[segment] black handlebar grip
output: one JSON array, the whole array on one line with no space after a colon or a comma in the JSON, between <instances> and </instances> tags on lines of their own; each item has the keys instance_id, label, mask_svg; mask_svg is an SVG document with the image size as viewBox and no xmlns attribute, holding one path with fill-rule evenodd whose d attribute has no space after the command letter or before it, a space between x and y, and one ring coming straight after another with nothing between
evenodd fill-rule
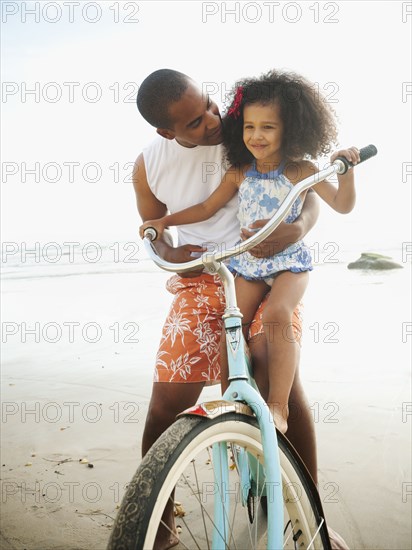
<instances>
[{"instance_id":1,"label":"black handlebar grip","mask_svg":"<svg viewBox=\"0 0 412 550\"><path fill-rule=\"evenodd\" d=\"M354 167L352 166L357 166L361 163L376 155L378 151L375 145L371 144L359 150L360 160L358 164L354 165L344 157L337 157L334 161L340 160L344 164L345 168L344 170L339 172L339 174L345 174L349 168Z\"/></svg>"}]
</instances>

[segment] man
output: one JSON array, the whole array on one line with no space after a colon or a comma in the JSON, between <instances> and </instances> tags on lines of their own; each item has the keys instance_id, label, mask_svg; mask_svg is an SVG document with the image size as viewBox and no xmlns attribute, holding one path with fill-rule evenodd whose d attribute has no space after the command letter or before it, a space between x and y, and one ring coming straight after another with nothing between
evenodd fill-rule
<instances>
[{"instance_id":1,"label":"man","mask_svg":"<svg viewBox=\"0 0 412 550\"><path fill-rule=\"evenodd\" d=\"M141 84L137 98L138 109L147 122L154 126L159 137L136 160L133 179L139 213L143 221L157 218L205 200L219 184L225 171L223 160L222 124L218 108L188 76L173 70L163 69L150 74ZM179 412L195 404L204 386L219 381L219 345L224 296L218 278L204 273L192 273L185 276L175 276L168 282L168 289L175 297L165 324L156 363L155 378L141 446L143 456L160 435L168 428ZM211 243L215 246L231 247L239 240L239 226L237 220L237 199L236 197L210 219L199 223L178 227L178 246L174 248L171 236L167 233L155 243L160 255L170 262L185 262L206 249L204 244ZM317 479L316 446L313 418L301 384L297 367L289 403L290 415L287 436L297 449L316 483ZM252 251L256 257L270 256L303 237L315 224L318 214L318 204L313 192L309 192L300 217L292 224L282 223L266 241ZM250 344L255 370L263 369L265 362L265 344L259 311L250 332ZM299 312L295 312L294 327L300 333ZM177 541L172 540L161 543L164 548L173 546ZM242 237L247 238L253 234L242 228ZM268 220L257 220L253 226L260 227Z\"/></svg>"}]
</instances>

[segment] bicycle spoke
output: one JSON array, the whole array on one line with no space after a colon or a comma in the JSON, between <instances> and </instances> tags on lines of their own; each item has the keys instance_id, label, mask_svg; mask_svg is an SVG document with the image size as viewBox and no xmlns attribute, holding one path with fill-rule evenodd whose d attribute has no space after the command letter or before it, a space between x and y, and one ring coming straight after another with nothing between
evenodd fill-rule
<instances>
[{"instance_id":1,"label":"bicycle spoke","mask_svg":"<svg viewBox=\"0 0 412 550\"><path fill-rule=\"evenodd\" d=\"M201 506L202 519L204 527L204 531L205 533L208 550L210 550L209 538L208 536L204 512L204 508L205 507ZM192 464L196 482L198 493L200 493L200 489L198 480L197 471L194 460L191 461Z\"/></svg>"},{"instance_id":2,"label":"bicycle spoke","mask_svg":"<svg viewBox=\"0 0 412 550\"><path fill-rule=\"evenodd\" d=\"M201 508L202 509L203 509L206 515L210 521L212 525L218 532L223 541L224 537L216 525L214 521L210 515L207 510L203 505L201 501L199 496L194 492L187 478L183 473L181 476L185 482L192 494L196 499ZM185 525L187 525L185 521Z\"/></svg>"},{"instance_id":3,"label":"bicycle spoke","mask_svg":"<svg viewBox=\"0 0 412 550\"><path fill-rule=\"evenodd\" d=\"M313 550L314 548L313 543L316 537L320 531L321 528L324 523L324 518L321 518L321 521L318 527L318 528L314 534L306 550L310 550L312 546Z\"/></svg>"},{"instance_id":4,"label":"bicycle spoke","mask_svg":"<svg viewBox=\"0 0 412 550\"><path fill-rule=\"evenodd\" d=\"M210 549L210 541L208 536L208 532L206 520L210 520L211 526L217 530L218 534L224 542L225 538L208 511L203 504L200 498L201 492L199 480L198 470L196 466L196 461L192 460L192 465L196 486L196 492L193 488L187 476L182 474L181 479L188 488L191 494L196 500L201 510L200 510L207 547ZM238 500L241 496L241 483L236 483L239 488L234 500L235 500L233 512L229 515L225 505L223 509L224 517L227 519L229 527L229 538L232 549L236 550L237 546L234 529L237 516ZM251 548L256 547L257 536L254 534L259 532L256 523L253 527L256 533L252 533L249 520L247 516L247 511L244 506L246 517L245 523L248 528L249 537ZM192 537L195 543L197 543L185 519L181 518L188 532ZM221 492L221 488L217 487L218 497L223 503L223 496ZM226 548L229 548L228 542L225 543ZM255 547L253 544L253 538L255 538ZM265 490L263 485L261 491ZM261 503L258 502L258 509ZM210 451L207 450L210 456Z\"/></svg>"},{"instance_id":5,"label":"bicycle spoke","mask_svg":"<svg viewBox=\"0 0 412 550\"><path fill-rule=\"evenodd\" d=\"M227 512L226 508L223 503L223 501L224 495L220 494L220 496L223 507L225 517L227 520L230 531L229 535L229 539L233 541L233 543L235 546L235 550L237 549L236 543L233 536L233 528L232 526L234 522L233 521L231 522ZM222 480L223 477L223 473L222 469L221 469L220 474ZM221 460L220 463L220 468L222 468L222 465ZM220 493L220 488L218 484L218 490ZM225 545L229 548L226 542L225 541Z\"/></svg>"},{"instance_id":6,"label":"bicycle spoke","mask_svg":"<svg viewBox=\"0 0 412 550\"><path fill-rule=\"evenodd\" d=\"M181 518L184 525L187 530L192 538L198 549L201 550L201 548L197 542L197 541L189 526L189 524L182 518ZM193 550L187 546L186 545L181 539L179 536L179 543L184 545L188 550Z\"/></svg>"},{"instance_id":7,"label":"bicycle spoke","mask_svg":"<svg viewBox=\"0 0 412 550\"><path fill-rule=\"evenodd\" d=\"M256 514L255 531L255 548L257 545L257 533L258 515L258 510L256 510ZM258 464L257 471L257 478L256 482L257 488L257 493L259 490L259 481L260 468ZM263 493L263 488L262 491Z\"/></svg>"},{"instance_id":8,"label":"bicycle spoke","mask_svg":"<svg viewBox=\"0 0 412 550\"><path fill-rule=\"evenodd\" d=\"M284 542L283 548L285 548L287 543L292 535L294 535L294 525L292 525L292 521L290 520L289 520L284 530L284 535L285 535L288 528L289 523L290 525L290 532L286 539ZM294 546L296 549L296 543L294 540Z\"/></svg>"},{"instance_id":9,"label":"bicycle spoke","mask_svg":"<svg viewBox=\"0 0 412 550\"><path fill-rule=\"evenodd\" d=\"M183 473L181 476L192 493L193 496L197 499L198 503L200 506L201 510L204 510L208 518L212 523L213 525L213 521L210 515L201 502L199 496L193 490L187 478ZM192 534L190 529L188 528L189 533L190 533L193 538L194 541L197 545L197 541L194 538ZM186 521L183 520L183 521L186 527L187 525Z\"/></svg>"},{"instance_id":10,"label":"bicycle spoke","mask_svg":"<svg viewBox=\"0 0 412 550\"><path fill-rule=\"evenodd\" d=\"M167 526L165 522L162 520L161 519L160 524L163 525L166 529L168 531L175 536L176 536L176 533L171 530L169 526ZM183 541L179 540L179 544L183 544L184 548L188 550L193 550L186 546L186 545ZM198 545L198 549L200 550L200 548Z\"/></svg>"}]
</instances>

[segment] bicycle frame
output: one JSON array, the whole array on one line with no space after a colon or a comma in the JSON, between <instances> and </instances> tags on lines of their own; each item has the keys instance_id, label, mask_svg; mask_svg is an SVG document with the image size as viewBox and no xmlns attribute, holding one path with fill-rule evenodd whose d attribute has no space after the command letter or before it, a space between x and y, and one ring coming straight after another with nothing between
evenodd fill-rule
<instances>
[{"instance_id":1,"label":"bicycle frame","mask_svg":"<svg viewBox=\"0 0 412 550\"><path fill-rule=\"evenodd\" d=\"M268 407L258 391L251 376L243 337L241 320L242 315L237 306L233 275L222 261L235 255L245 252L263 241L281 222L298 196L304 191L335 173L344 173L348 167L338 158L332 165L295 185L271 220L251 238L231 249L213 252L206 252L199 258L189 262L176 264L167 262L158 256L152 242L145 236L150 233L154 239L153 229L148 228L145 234L144 243L149 256L158 266L167 271L182 273L197 269L204 266L209 273L216 274L221 278L225 294L226 306L223 318L225 330L229 369L229 386L221 400L201 404L184 411L180 415L197 415L211 418L224 413L232 408L237 412L251 414L250 408L256 417L261 431L264 456L265 487L270 489L270 498L267 498L268 516L267 548L278 549L283 548L283 506L282 483L276 429ZM225 507L228 503L228 459L226 442L213 445L213 460L219 465L216 483L221 498L215 498L214 513L215 528L212 543L213 550L220 550L228 547L230 536L227 526L227 513ZM248 461L241 457L238 466L241 482L249 483L250 477ZM225 534L226 540L222 540L221 533ZM241 404L246 403L250 409Z\"/></svg>"},{"instance_id":2,"label":"bicycle frame","mask_svg":"<svg viewBox=\"0 0 412 550\"><path fill-rule=\"evenodd\" d=\"M205 266L209 271L214 270L221 279L225 292L226 306L223 318L226 335L226 345L228 357L229 373L229 386L223 396L223 401L234 402L238 401L247 403L257 417L262 437L263 450L265 459L265 486L271 488L271 495L267 500L268 512L268 548L283 548L283 505L282 486L276 429L268 407L258 391L250 383L251 377L249 372L241 322L242 316L236 302L234 279L233 275L223 263L217 265L214 259L205 257L203 261ZM227 526L228 492L229 482L227 476L228 468L227 447L224 442L213 446L213 457L219 473L216 485L221 498L215 500L214 521L216 526L212 543L212 548L218 550L225 550L226 545L220 534L230 537ZM248 463L243 456L242 464L239 468L243 492L245 483L249 483ZM190 409L182 414L192 414Z\"/></svg>"}]
</instances>

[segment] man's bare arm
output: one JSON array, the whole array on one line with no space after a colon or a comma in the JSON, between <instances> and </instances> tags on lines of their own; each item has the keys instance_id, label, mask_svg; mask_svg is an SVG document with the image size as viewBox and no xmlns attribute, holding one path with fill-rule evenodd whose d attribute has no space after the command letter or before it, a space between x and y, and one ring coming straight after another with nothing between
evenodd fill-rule
<instances>
[{"instance_id":1,"label":"man's bare arm","mask_svg":"<svg viewBox=\"0 0 412 550\"><path fill-rule=\"evenodd\" d=\"M141 154L136 160L133 171L133 184L136 196L137 208L143 222L147 220L160 218L167 214L167 207L155 197L148 184L143 155ZM202 252L206 249L196 245L186 245L174 248L171 234L166 230L162 237L156 240L156 247L158 252L165 260L177 263L189 261L193 259L191 252Z\"/></svg>"},{"instance_id":2,"label":"man's bare arm","mask_svg":"<svg viewBox=\"0 0 412 550\"><path fill-rule=\"evenodd\" d=\"M284 222L281 223L276 230L259 245L249 252L258 258L269 257L280 252L292 244L304 238L309 231L313 228L317 221L319 214L319 200L315 192L310 190L307 193L301 213L295 221L289 224ZM256 221L251 226L255 228L262 227L267 223L268 219ZM244 239L248 238L256 234L243 229L240 236Z\"/></svg>"}]
</instances>

